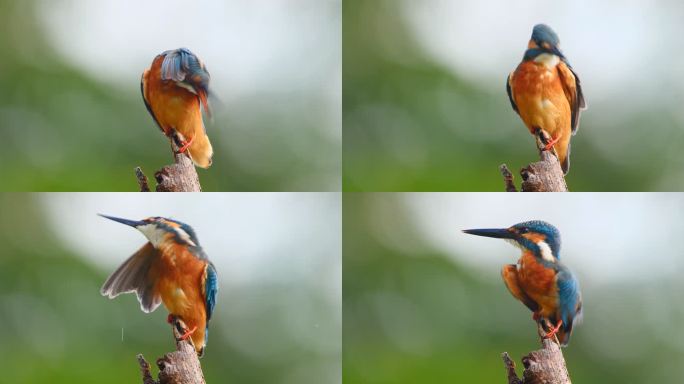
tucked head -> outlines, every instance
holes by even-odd
[[[528,48],[540,48],[550,50],[559,46],[560,42],[557,34],[548,26],[544,24],[538,24],[534,26],[532,35],[529,43]]]
[[[512,242],[523,249],[531,251],[537,256],[548,261],[555,262],[559,257],[561,243],[560,232],[552,225],[543,221],[535,220],[516,224],[508,228],[494,229],[472,229],[462,231],[473,235],[504,239]]]
[[[186,48],[178,48],[180,49],[166,51],[162,53],[164,57],[161,68],[161,80],[173,80],[179,86],[198,96],[206,112],[211,116],[211,111],[209,107],[208,101],[210,76],[203,62],[196,55]]]
[[[151,242],[154,247],[158,247],[161,244],[168,241],[174,241],[181,244],[192,246],[199,246],[199,242],[193,229],[188,225],[178,221],[161,217],[152,217],[138,221],[114,217],[100,214],[100,216],[138,229]]]

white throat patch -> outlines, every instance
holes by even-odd
[[[181,239],[187,243],[192,246],[196,246],[196,245],[191,239],[189,235],[186,231],[181,228],[173,228],[173,229],[178,235]]]
[[[540,250],[541,257],[545,260],[551,262],[556,262],[556,260],[549,245],[544,241],[539,241],[541,242],[536,243]]]
[[[543,53],[539,55],[534,59],[534,62],[544,64],[547,68],[551,69],[558,65],[560,61],[560,58],[556,55],[548,53]]]
[[[147,238],[152,244],[155,248],[159,245],[164,241],[165,237],[169,232],[162,229],[153,224],[147,224],[142,226],[137,227]],[[191,239],[188,233],[182,229],[178,228],[172,227],[172,230],[177,234],[179,238],[187,243],[192,246],[197,246]]]
[[[152,224],[146,224],[146,225],[135,227],[141,232],[142,232],[151,243],[156,248],[162,243],[167,232],[163,230]]]

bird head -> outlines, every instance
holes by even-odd
[[[560,233],[556,227],[544,221],[535,220],[519,223],[508,228],[494,229],[470,229],[462,231],[465,233],[480,236],[504,239],[509,241],[524,250],[532,252],[536,256],[542,259],[550,262],[554,262],[559,259],[561,242]]]
[[[194,247],[198,247],[199,243],[194,230],[188,225],[178,221],[162,217],[152,217],[137,221],[99,214],[103,217],[135,228],[145,235],[145,236],[156,249],[161,245],[173,241],[180,244]]]
[[[532,35],[528,45],[528,50],[540,53],[548,53],[563,58],[565,58],[559,48],[560,42],[557,34],[548,26],[544,24],[538,24],[534,26]]]

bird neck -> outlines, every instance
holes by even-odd
[[[553,52],[549,50],[542,48],[531,48],[526,50],[522,61],[533,61],[537,63],[545,65],[550,68],[554,67],[564,58]]]

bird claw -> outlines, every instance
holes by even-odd
[[[182,145],[179,149],[178,153],[183,153],[189,148],[192,143],[194,139],[194,136],[193,136],[187,141],[178,140],[180,141]]]
[[[190,138],[190,139],[186,141],[182,139],[179,133],[175,129],[171,128],[167,133],[167,137],[171,139],[175,145],[179,147],[178,151],[175,153],[184,153],[190,146],[194,140],[194,136]]]
[[[562,324],[562,320],[559,320],[556,325],[556,326],[551,328],[546,334],[543,338],[545,339],[549,339],[555,336],[560,329],[560,328]]]
[[[553,147],[560,139],[560,135],[559,135],[555,138],[551,137],[551,139],[547,141],[546,146],[545,144],[544,150],[547,151],[553,148]]]
[[[544,146],[543,150],[546,151],[551,150],[556,143],[560,140],[560,134],[555,138],[542,129],[537,127],[536,132],[536,133],[541,141],[544,145]]]
[[[189,338],[197,329],[197,325],[190,330],[186,330],[186,332],[181,336],[180,336],[179,340],[185,340]]]

